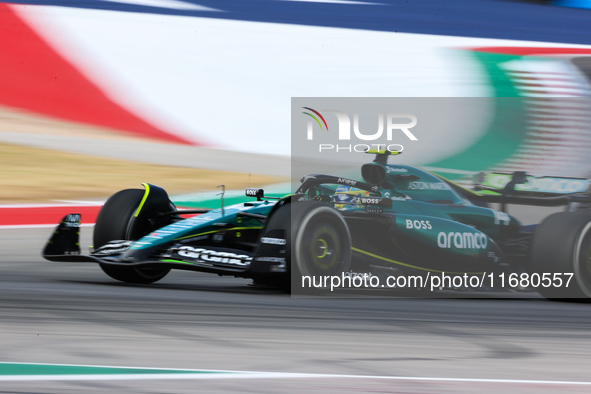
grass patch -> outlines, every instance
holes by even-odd
[[[225,184],[227,189],[241,189],[250,186],[254,187],[285,181],[285,179],[278,177],[220,171],[135,163],[122,160],[100,158],[9,144],[0,143],[0,203],[17,203],[44,202],[56,200],[94,199],[107,197],[122,189],[135,188],[142,188],[141,183],[146,182],[163,187],[170,195],[184,193],[213,190],[220,184]]]

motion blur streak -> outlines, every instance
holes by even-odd
[[[0,206],[0,227],[9,226],[21,226],[50,225],[55,226],[67,213],[81,213],[82,224],[94,224],[98,215],[101,205],[58,205],[56,204],[52,206],[32,205],[27,206],[7,205]]]
[[[0,104],[23,109],[62,119],[101,126],[164,141],[180,143],[190,143],[185,139],[155,127],[133,114],[113,101],[79,71],[56,52],[6,4],[0,4],[0,25],[2,29],[0,36]]]

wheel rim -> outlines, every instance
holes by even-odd
[[[340,255],[339,250],[340,246],[339,235],[332,225],[326,224],[318,225],[313,228],[309,241],[305,250],[305,259],[310,262],[315,271],[321,273],[325,273],[331,270],[338,263]]]
[[[332,253],[332,251],[329,251],[328,244],[323,238],[317,240],[316,249],[317,247],[317,255],[316,257],[321,259],[328,255]]]

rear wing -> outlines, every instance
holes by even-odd
[[[572,203],[585,204],[591,204],[591,192],[589,188],[591,181],[583,178],[549,177],[541,177],[537,178],[520,171],[512,173],[493,172],[487,173],[483,172],[475,175],[473,179],[474,189],[470,189],[436,174],[434,174],[446,182],[456,192],[468,200],[477,205],[481,203],[499,203],[503,212],[506,208],[506,204],[541,206],[549,207],[568,206],[573,207]]]
[[[511,173],[493,172],[482,172],[474,176],[473,180],[475,190],[480,191],[489,191],[496,192],[507,195],[540,197],[565,196],[588,191],[591,185],[591,181],[584,178],[556,177],[547,176],[537,177],[518,171]]]

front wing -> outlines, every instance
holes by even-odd
[[[80,251],[79,236],[80,214],[69,214],[64,217],[55,230],[44,249],[42,254],[44,258],[50,261],[65,262],[89,262],[113,266],[142,268],[143,267],[158,267],[225,274],[241,276],[249,270],[254,253],[241,250],[220,247],[200,246],[193,246],[182,243],[174,243],[167,245],[144,258],[135,258],[133,250],[129,250],[134,241],[118,240],[112,241],[96,249],[89,255],[82,255]]]

